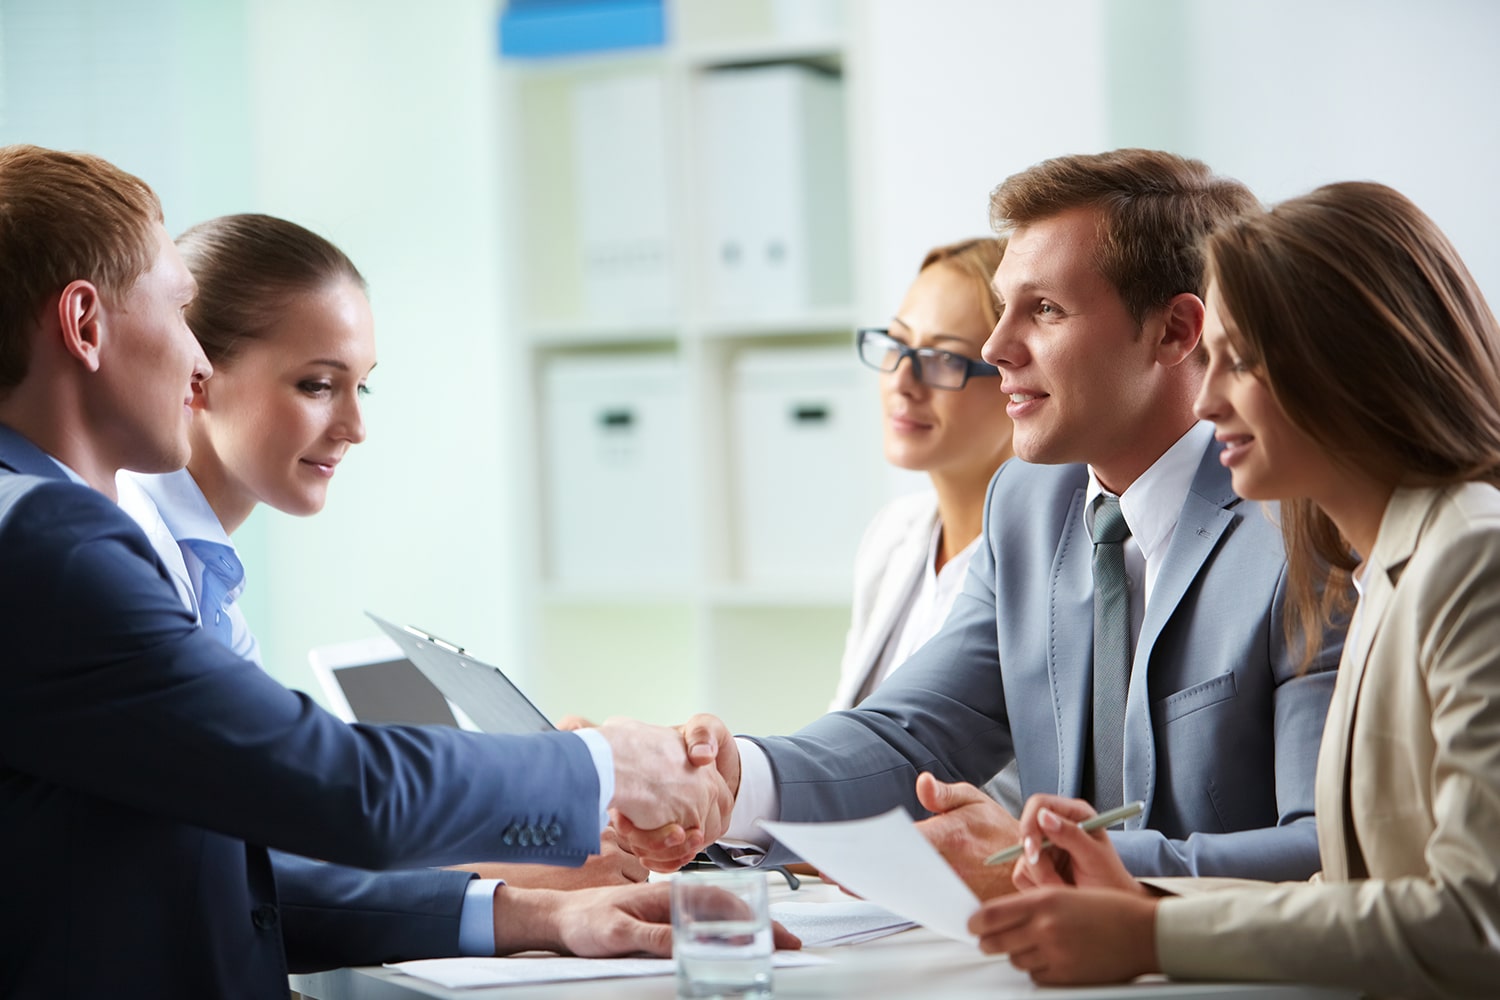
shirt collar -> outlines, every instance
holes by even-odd
[[[1153,562],[1157,550],[1170,539],[1185,499],[1213,434],[1213,423],[1202,421],[1196,423],[1119,496],[1121,511],[1131,532],[1131,537],[1149,562]],[[1090,466],[1085,509],[1090,509],[1096,497],[1106,491]]]
[[[232,544],[216,515],[189,472],[184,469],[164,474],[140,475],[133,477],[156,505],[164,522],[173,536],[180,542],[205,541],[233,548]]]

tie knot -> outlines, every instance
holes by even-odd
[[[1106,494],[1101,494],[1095,502],[1091,533],[1094,544],[1116,544],[1121,542],[1129,535],[1130,531],[1120,507],[1119,498]]]

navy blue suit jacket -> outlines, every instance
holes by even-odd
[[[1320,867],[1313,812],[1315,763],[1344,635],[1338,628],[1326,634],[1309,672],[1299,673],[1300,656],[1282,639],[1286,564],[1278,528],[1259,504],[1245,504],[1233,491],[1216,442],[1207,446],[1182,507],[1141,625],[1125,718],[1124,799],[1144,799],[1145,812],[1112,837],[1128,868],[1137,875],[1219,875],[1278,880],[1307,878]],[[1002,466],[989,487],[984,531],[963,590],[942,630],[855,711],[830,713],[793,736],[759,740],[768,755],[780,792],[780,819],[799,821],[854,819],[901,805],[924,816],[913,791],[917,771],[930,770],[941,779],[981,783],[1014,758],[1024,793],[1082,794],[1091,710],[1093,592],[1090,545],[1082,510],[1089,475],[1082,465],[1040,466],[1013,460]],[[780,846],[769,857],[774,864],[789,858]]]
[[[0,997],[112,997],[137,993],[167,998],[285,996],[287,971],[454,953],[465,873],[415,870],[374,874],[366,869],[426,866],[488,859],[577,864],[598,848],[598,778],[587,749],[575,735],[487,736],[434,727],[348,726],[228,651],[194,624],[142,532],[107,496],[74,483],[28,441],[0,427],[0,806]]]

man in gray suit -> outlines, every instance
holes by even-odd
[[[1243,184],[1213,176],[1203,163],[1143,149],[1048,160],[1006,180],[991,196],[992,222],[1011,239],[994,281],[1005,309],[982,354],[1002,371],[1019,459],[1002,467],[990,485],[983,537],[962,594],[943,630],[856,710],[829,714],[790,737],[731,740],[719,720],[701,715],[687,726],[688,744],[715,743],[721,769],[737,796],[728,836],[768,849],[772,863],[789,859],[752,825],[754,820],[827,821],[867,816],[900,804],[924,816],[923,830],[982,897],[1010,890],[1008,870],[983,867],[982,857],[1017,840],[1015,819],[972,787],[935,781],[981,782],[1015,757],[1024,794],[1051,792],[1090,798],[1099,808],[1141,798],[1146,811],[1113,837],[1130,870],[1139,875],[1231,875],[1267,879],[1305,878],[1319,867],[1313,812],[1313,769],[1343,636],[1331,633],[1318,651],[1289,648],[1282,623],[1285,565],[1278,529],[1265,511],[1234,496],[1224,464],[1234,459],[1190,411],[1203,373],[1204,266],[1198,242],[1217,222],[1255,205]],[[658,848],[626,823],[624,832],[651,867],[673,868],[682,852]]]

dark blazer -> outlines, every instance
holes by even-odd
[[[1265,511],[1234,496],[1214,443],[1205,452],[1181,510],[1142,623],[1126,712],[1125,799],[1144,799],[1147,811],[1114,838],[1127,865],[1136,874],[1219,874],[1274,879],[1305,878],[1318,868],[1313,789],[1316,757],[1343,636],[1331,633],[1308,675],[1298,676],[1298,657],[1283,640],[1284,557],[1278,530]],[[790,737],[759,740],[771,760],[784,820],[832,820],[870,815],[899,804],[922,816],[912,787],[918,770],[931,770],[938,778],[982,783],[1013,758],[1018,761],[1023,794],[1048,793],[1081,794],[1091,711],[1092,609],[1091,543],[1081,514],[1088,481],[1085,466],[1038,466],[1014,460],[1002,466],[989,487],[984,534],[963,591],[943,629],[855,711],[832,713]]]
[[[0,997],[113,997],[135,993],[167,998],[285,996],[287,971],[454,952],[465,873],[406,871],[375,875],[358,869],[425,866],[488,859],[577,864],[599,847],[598,777],[586,746],[571,733],[502,738],[440,728],[348,726],[237,657],[195,626],[141,531],[107,496],[69,481],[52,461],[13,431],[0,428],[0,735]]]

